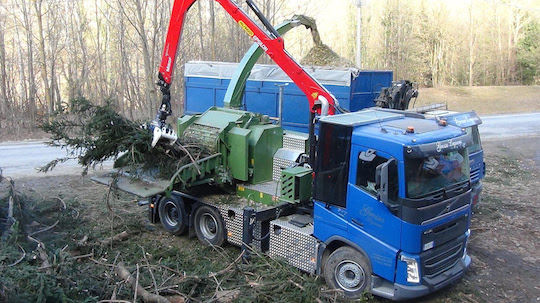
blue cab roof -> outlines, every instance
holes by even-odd
[[[445,126],[439,125],[437,121],[433,119],[424,119],[408,117],[406,115],[398,113],[370,109],[356,112],[324,117],[319,118],[321,122],[353,127],[353,134],[352,143],[358,145],[363,145],[371,147],[386,143],[386,144],[404,146],[411,146],[436,142],[456,138],[464,135],[465,133],[461,128],[450,125]],[[414,131],[406,131],[411,127]],[[381,145],[381,149],[385,149]]]

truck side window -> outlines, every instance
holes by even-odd
[[[375,176],[377,166],[388,161],[390,159],[376,155],[374,150],[369,150],[367,151],[363,151],[358,155],[358,159],[356,181],[356,185],[371,195],[376,196],[377,192]],[[395,162],[389,166],[389,201],[397,201],[398,195],[398,176],[396,163]]]

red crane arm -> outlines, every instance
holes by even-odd
[[[216,0],[238,24],[269,56],[294,82],[304,93],[307,97],[310,105],[310,111],[319,113],[323,115],[335,113],[336,101],[334,96],[297,63],[285,49],[283,38],[268,33],[264,30],[248,16],[244,10],[231,0]],[[186,14],[196,0],[176,0],[174,3],[160,67],[159,71],[160,85],[168,102],[170,98],[168,94],[168,88],[172,81],[172,78],[176,56]]]

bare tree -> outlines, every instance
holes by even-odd
[[[211,50],[211,60],[214,61],[216,60],[216,45],[215,41],[216,29],[215,18],[216,18],[215,14],[214,1],[210,1],[210,9],[209,7],[210,15],[210,36],[211,42],[210,40]]]
[[[202,14],[202,7],[201,2],[203,1],[198,1],[197,4],[198,21],[199,27],[199,40],[201,52],[201,58],[206,58],[205,53],[205,45],[203,39],[204,41],[204,34],[205,32],[203,28],[204,27],[203,23]]]
[[[0,119],[4,119],[8,108],[7,82],[6,61],[7,61],[5,47],[4,36],[5,38],[4,31],[4,22],[5,18],[3,10],[3,7],[0,7]],[[0,120],[0,128],[2,127]]]
[[[23,51],[24,47],[20,37],[19,32],[17,32],[14,41],[14,45],[17,45],[17,58],[18,72],[19,70],[18,77],[19,81],[17,81],[19,84],[19,100],[28,100],[28,105],[27,116],[29,116],[32,122],[35,115],[35,103],[32,103],[33,98],[28,98],[28,87],[26,79],[25,68],[25,63],[24,65],[25,57]],[[16,74],[11,76],[17,78]],[[16,100],[12,100],[14,104]]]
[[[40,60],[41,74],[42,78],[47,109],[47,113],[51,115],[54,109],[54,105],[51,93],[48,70],[47,65],[47,59],[45,47],[45,41],[43,25],[43,15],[42,8],[43,0],[37,0],[33,2],[37,20],[38,30],[38,45],[40,56]]]
[[[21,75],[24,75],[24,71],[23,66],[24,62],[26,61],[27,74],[28,80],[28,114],[31,122],[36,120],[36,112],[37,108],[36,106],[37,90],[35,76],[34,60],[34,56],[33,29],[32,30],[33,19],[25,0],[21,0],[17,5],[22,14],[22,26],[25,30],[26,36],[26,44],[27,60],[22,59],[22,47],[21,50],[21,59],[20,63]],[[20,81],[24,81],[24,76]],[[26,96],[26,93],[22,94]]]
[[[469,45],[469,53],[468,76],[468,85],[473,87],[474,83],[474,74],[475,60],[476,34],[476,20],[474,14],[474,1],[471,1],[469,8],[469,34],[468,38],[469,40],[468,47]]]

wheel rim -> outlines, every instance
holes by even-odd
[[[357,291],[363,288],[365,281],[365,272],[363,268],[357,263],[353,261],[347,260],[339,263],[335,270],[335,277],[337,282],[340,287],[346,291],[352,292]]]
[[[179,213],[175,203],[172,201],[167,201],[165,205],[164,206],[165,211],[165,215],[164,219],[169,226],[176,226],[179,222]]]
[[[204,237],[208,239],[213,239],[217,234],[218,224],[216,219],[211,215],[207,213],[206,213],[202,215],[200,222],[200,229]]]

